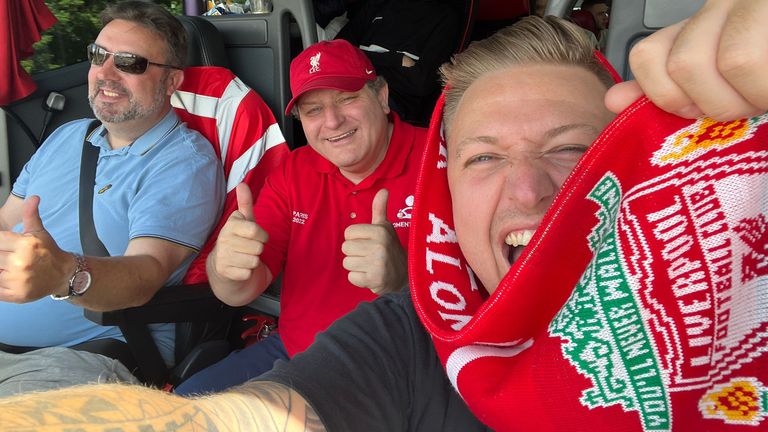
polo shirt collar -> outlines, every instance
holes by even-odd
[[[136,156],[141,156],[147,153],[151,150],[167,136],[172,131],[182,123],[173,109],[169,109],[169,112],[156,124],[132,143],[129,146],[118,149],[112,149],[106,137],[107,131],[105,127],[101,124],[96,130],[92,140],[92,144],[100,147],[109,154],[116,154],[121,153],[130,154]]]
[[[389,140],[387,151],[384,159],[374,171],[356,186],[357,189],[364,189],[380,179],[384,179],[396,177],[402,173],[405,168],[406,162],[412,149],[411,144],[413,140],[413,128],[407,127],[401,121],[396,113],[392,112],[387,116],[393,125],[392,130],[392,134]],[[327,173],[348,181],[334,164],[323,157],[310,147],[309,163],[316,170],[321,173]]]

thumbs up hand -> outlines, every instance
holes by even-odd
[[[246,281],[252,276],[253,272],[261,263],[260,256],[269,237],[266,231],[259,226],[255,221],[253,210],[253,197],[248,185],[241,183],[236,188],[238,209],[232,212],[218,235],[216,245],[210,255],[209,266],[221,278],[233,281]]]
[[[244,183],[240,183],[236,188],[236,192],[238,207],[237,213],[245,220],[250,221],[255,221],[253,210],[253,197],[249,187]]]
[[[23,234],[6,231],[0,232],[0,301],[19,303],[31,302],[51,294],[66,295],[68,291],[68,282],[76,267],[76,262],[70,254],[61,250],[45,228],[39,214],[40,196],[31,196],[23,203],[22,214]]]
[[[388,197],[387,189],[380,189],[372,201],[372,218],[370,224],[358,224],[349,226],[345,231],[345,240],[342,245],[342,250],[344,254],[343,267],[349,271],[348,278],[351,283],[362,288],[367,288],[378,295],[398,291],[407,285],[407,258],[392,225],[388,220],[386,213]]]
[[[22,215],[23,231],[26,234],[30,234],[42,231],[45,229],[39,214],[39,210],[40,196],[32,196],[24,202]]]

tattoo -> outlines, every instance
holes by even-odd
[[[33,393],[0,401],[0,430],[28,431],[37,430],[56,430],[77,432],[106,431],[112,432],[125,431],[220,431],[207,412],[194,401],[186,400],[182,398],[158,391],[136,386],[118,385],[102,385],[78,387],[42,393]]]
[[[315,411],[297,392],[280,384],[268,382],[248,383],[230,392],[197,399],[188,399],[138,386],[118,385],[83,386],[42,393],[33,393],[6,399],[0,400],[0,431],[26,431],[43,430],[48,431],[89,432],[93,431],[110,432],[132,431],[143,432],[178,431],[325,431]]]
[[[312,406],[296,391],[279,383],[266,382],[252,382],[236,388],[231,392],[225,395],[221,395],[217,402],[225,406],[216,406],[218,413],[227,412],[227,416],[219,418],[227,424],[237,425],[232,430],[267,431],[322,431],[326,430]]]

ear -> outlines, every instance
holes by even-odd
[[[170,96],[179,88],[182,83],[184,79],[184,72],[181,70],[172,69],[170,72],[168,79],[167,95]]]
[[[388,103],[388,95],[389,91],[388,88],[388,84],[385,82],[384,84],[377,94],[377,98],[385,114],[389,114],[391,110]]]

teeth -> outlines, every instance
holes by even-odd
[[[118,93],[106,90],[103,90],[104,95],[111,97],[117,97],[119,95]]]
[[[334,142],[345,138],[349,136],[350,136],[356,132],[356,129],[354,129],[338,136],[334,137],[327,138],[328,141]]]
[[[527,230],[512,232],[507,235],[505,239],[505,243],[513,247],[524,246],[528,244],[532,237],[535,231]]]

